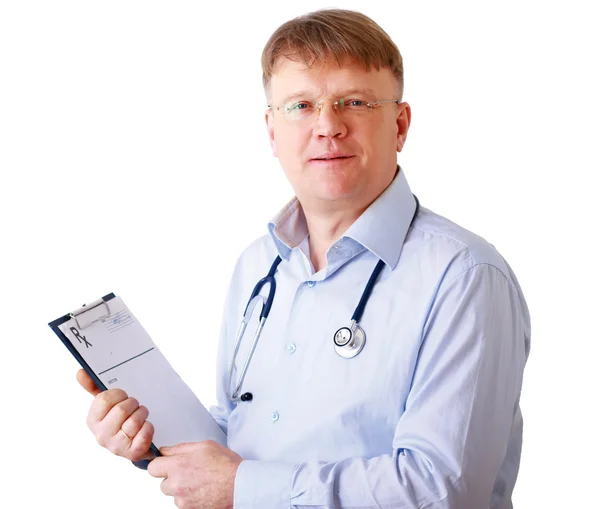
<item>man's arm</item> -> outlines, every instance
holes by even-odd
[[[434,299],[422,332],[422,343],[405,410],[397,426],[389,454],[373,458],[351,458],[334,463],[318,462],[294,465],[274,462],[244,461],[239,465],[235,486],[235,508],[254,507],[265,509],[285,507],[336,508],[352,507],[371,508],[444,508],[479,509],[488,506],[495,480],[506,456],[512,427],[519,426],[518,404],[530,333],[528,312],[520,290],[496,267],[480,263],[448,281],[443,281]]]

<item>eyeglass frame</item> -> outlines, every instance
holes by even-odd
[[[324,101],[332,101],[332,105],[336,113],[344,110],[345,106],[344,102],[347,100],[351,101],[354,100],[359,100],[365,102],[367,107],[370,108],[370,112],[372,112],[374,107],[384,103],[395,103],[400,106],[402,99],[378,100],[372,102],[368,101],[364,101],[361,99],[356,99],[349,97],[350,98],[328,99],[321,99],[312,105],[316,108],[319,116],[321,114]],[[292,107],[303,102],[309,102],[311,101],[295,101],[289,106],[283,105],[281,106],[267,105],[267,108],[272,111],[275,110],[284,110],[284,115],[287,117]],[[341,103],[341,110],[338,108]]]

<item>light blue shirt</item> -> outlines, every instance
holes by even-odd
[[[494,247],[483,239],[422,206],[413,225],[409,227],[416,204],[402,170],[384,192],[327,252],[327,266],[315,274],[308,253],[308,231],[300,203],[293,199],[269,225],[269,233],[249,246],[236,263],[225,308],[218,364],[218,405],[210,411],[228,435],[228,446],[243,458],[235,480],[235,508],[398,508],[511,509],[511,496],[520,463],[522,420],[519,403],[523,372],[529,349],[530,319],[526,303],[513,271]],[[241,391],[254,394],[251,402],[230,403],[226,395],[226,385],[238,327],[253,286],[266,275],[277,254],[283,259],[276,273],[276,295]],[[360,322],[366,334],[366,346],[356,358],[344,359],[334,351],[333,334],[349,323],[373,269],[380,258],[385,264]],[[257,324],[252,320],[237,359],[236,380],[247,354]]]

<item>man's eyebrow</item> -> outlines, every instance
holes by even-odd
[[[302,98],[305,99],[311,95],[309,92],[305,91],[300,91],[291,94],[285,97],[281,103],[286,104],[293,100]]]
[[[355,88],[344,92],[344,93],[340,94],[340,97],[344,97],[346,98],[355,94],[365,95],[369,95],[373,97],[375,97],[376,96],[375,91],[369,88]]]

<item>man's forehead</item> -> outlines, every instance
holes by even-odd
[[[299,76],[305,76],[308,78],[324,74],[350,74],[360,76],[368,76],[377,74],[377,70],[373,68],[367,70],[364,64],[353,61],[343,61],[339,62],[333,59],[317,62],[312,62],[308,63],[297,58],[280,57],[277,61],[273,69],[272,77],[281,77],[289,74],[293,74]]]
[[[373,94],[383,91],[394,84],[393,75],[389,69],[383,69],[377,70],[373,68],[367,71],[363,64],[352,62],[347,62],[340,65],[335,61],[320,62],[309,65],[303,62],[286,58],[280,58],[275,66],[271,81],[271,91],[273,95],[282,96],[304,92],[311,92],[315,93],[329,91],[341,92],[348,91],[362,91]]]

